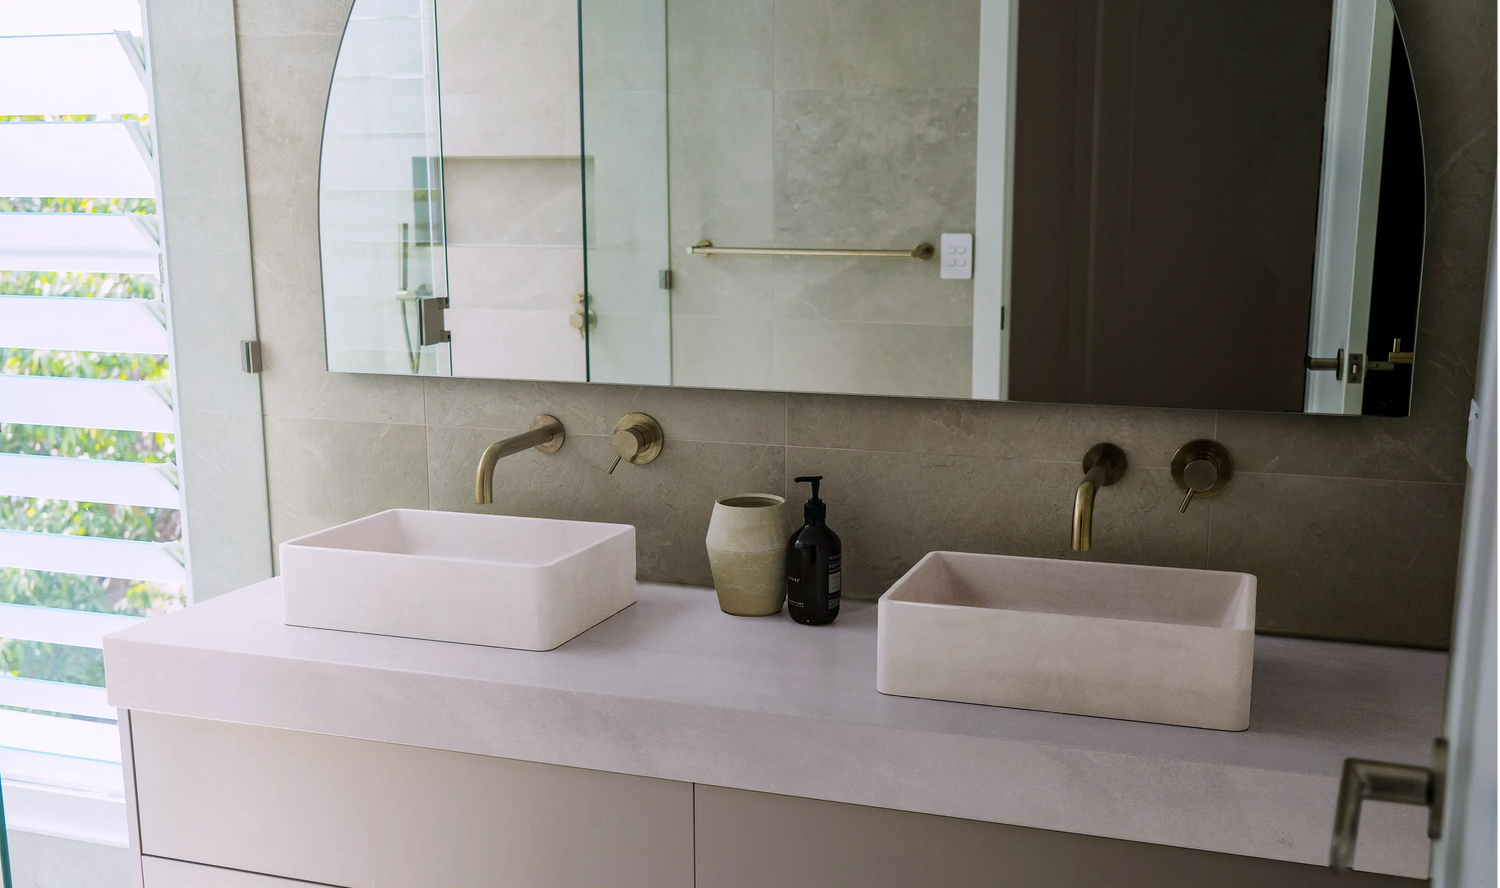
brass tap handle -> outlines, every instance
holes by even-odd
[[[1228,451],[1216,441],[1205,439],[1197,439],[1181,446],[1174,456],[1171,465],[1172,478],[1186,494],[1178,510],[1184,513],[1195,499],[1217,496],[1227,485],[1233,474],[1233,463]]]
[[[633,413],[625,416],[616,424],[612,439],[612,443],[616,456],[606,474],[612,474],[622,460],[638,465],[643,465],[654,461],[662,452],[664,441],[664,434],[659,423],[651,416],[639,413]]]
[[[1431,767],[1423,767],[1349,758],[1344,763],[1335,814],[1334,830],[1330,850],[1330,867],[1338,873],[1353,867],[1362,801],[1367,799],[1428,807],[1428,837],[1435,840],[1441,837],[1447,764],[1447,744],[1444,738],[1434,739]]]

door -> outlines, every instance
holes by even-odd
[[[1433,767],[1346,759],[1335,826],[1331,862],[1336,870],[1353,865],[1361,800],[1368,799],[1428,806],[1430,836],[1434,839],[1430,872],[1434,888],[1482,888],[1496,885],[1496,580],[1496,372],[1496,332],[1497,244],[1494,218],[1476,399],[1471,406],[1468,451],[1469,472],[1443,736],[1435,743]]]
[[[1470,466],[1446,714],[1444,729],[1450,746],[1443,831],[1433,848],[1432,877],[1435,888],[1491,886],[1496,885],[1496,693],[1496,481],[1497,442],[1496,431],[1496,299],[1497,277],[1495,229],[1493,224],[1476,409],[1471,411],[1468,454]]]

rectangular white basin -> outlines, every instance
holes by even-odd
[[[399,509],[376,514],[280,544],[285,624],[531,650],[552,650],[636,601],[635,529],[627,525]]]
[[[1237,731],[1248,729],[1254,644],[1256,577],[1242,573],[945,552],[927,554],[879,600],[877,690],[888,694]]]

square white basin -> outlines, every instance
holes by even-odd
[[[625,525],[418,510],[389,510],[280,544],[285,624],[530,650],[552,650],[636,601],[635,528]]]
[[[1256,577],[1241,573],[933,551],[924,557],[879,600],[877,690],[888,694],[1235,731],[1248,729],[1254,644]]]

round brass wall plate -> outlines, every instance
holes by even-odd
[[[1126,472],[1128,465],[1126,455],[1122,449],[1111,443],[1100,443],[1090,448],[1085,455],[1082,462],[1082,467],[1085,474],[1092,470],[1100,461],[1107,460],[1111,464],[1103,482],[1103,486],[1110,486],[1119,481]]]
[[[622,457],[632,464],[643,465],[654,461],[662,451],[664,443],[664,434],[661,426],[652,416],[641,413],[632,413],[620,418],[614,429],[615,434],[633,430],[641,441],[641,446],[634,455]]]
[[[1188,442],[1178,449],[1173,458],[1171,465],[1171,475],[1181,490],[1186,491],[1190,488],[1185,476],[1185,472],[1189,464],[1198,460],[1205,460],[1212,464],[1216,472],[1216,478],[1209,488],[1195,491],[1195,498],[1212,497],[1222,491],[1232,477],[1233,471],[1232,459],[1226,449],[1216,441],[1205,439],[1199,439]]]
[[[534,449],[543,453],[554,453],[562,447],[565,441],[565,431],[561,422],[554,416],[544,414],[533,417],[529,427],[533,430],[546,428],[554,433],[552,439],[542,444],[537,445]]]

